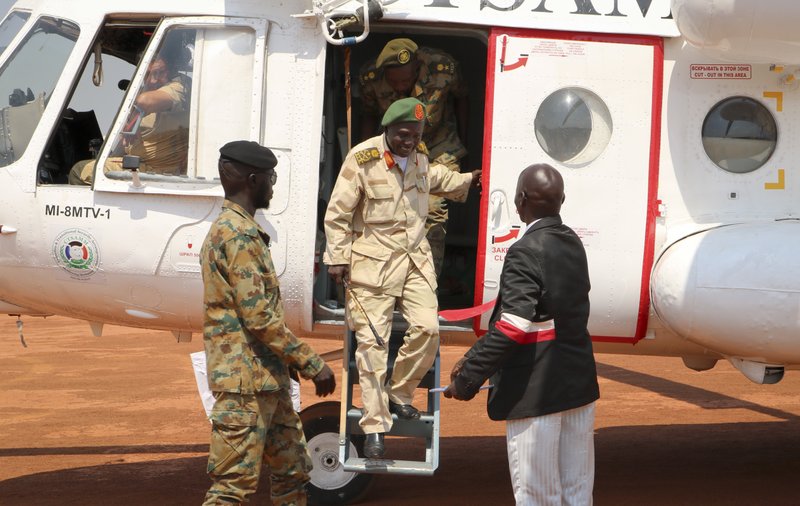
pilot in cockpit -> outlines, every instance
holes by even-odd
[[[178,71],[185,48],[168,41],[150,64],[141,90],[110,156],[105,163],[104,172],[122,171],[122,155],[127,154],[140,156],[140,172],[173,175],[186,174],[186,165],[188,142],[190,79]],[[69,184],[91,185],[94,173],[95,160],[83,160],[74,165],[69,176]]]

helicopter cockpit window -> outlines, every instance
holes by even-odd
[[[581,88],[571,87],[557,90],[546,98],[540,106],[535,118],[534,127],[537,140],[544,151],[554,159],[570,167],[584,166],[597,158],[609,143],[613,129],[612,119],[607,106],[595,93]]]
[[[0,72],[0,97],[8,97],[6,104],[0,103],[0,166],[7,166],[19,159],[25,151],[46,106],[52,92],[78,37],[79,29],[74,23],[50,17],[44,17],[38,20]]]
[[[4,52],[8,45],[21,29],[30,16],[30,14],[28,13],[17,11],[12,11],[3,21],[0,25],[0,53]]]
[[[135,20],[113,19],[106,22],[99,32],[94,43],[87,55],[79,78],[71,93],[68,104],[62,112],[59,121],[53,130],[38,167],[38,184],[84,184],[80,177],[87,167],[94,168],[94,161],[111,128],[112,122],[119,109],[137,65],[156,27],[158,20]]]
[[[702,142],[706,153],[716,165],[726,171],[734,173],[746,173],[754,171],[764,165],[774,152],[777,141],[777,128],[774,118],[768,109],[759,102],[749,97],[736,96],[722,100],[713,106],[704,121],[702,129]]]
[[[178,25],[167,28],[154,55],[150,60],[143,79],[133,84],[135,97],[126,110],[120,111],[114,136],[106,145],[109,153],[102,167],[107,180],[131,180],[131,173],[122,166],[123,155],[139,156],[139,172],[142,179],[155,184],[218,184],[216,160],[221,135],[247,139],[251,134],[252,103],[254,90],[251,79],[244,76],[254,74],[255,32],[249,27],[223,26],[190,27]],[[84,170],[82,180],[91,180],[94,169],[90,167]],[[237,84],[231,85],[231,76],[237,76]]]
[[[193,65],[192,52],[194,46],[195,30],[176,29],[166,35],[153,59],[149,62],[146,73],[122,128],[113,144],[111,154],[104,164],[105,173],[122,171],[122,156],[127,155],[137,155],[140,161],[139,172],[173,176],[185,176],[187,172],[187,160],[189,140],[189,123]]]

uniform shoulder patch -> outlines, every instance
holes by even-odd
[[[379,72],[373,65],[369,65],[367,68],[363,69],[361,73],[359,74],[359,78],[361,85],[365,85],[369,83],[377,80]]]
[[[381,154],[377,148],[372,147],[354,153],[354,157],[357,163],[361,165],[370,161],[381,158]]]
[[[428,155],[429,151],[424,141],[422,141],[418,144],[417,149],[417,151],[423,154]]]
[[[356,175],[356,171],[349,167],[347,167],[342,170],[340,174],[342,178],[346,179],[344,180],[352,181]]]
[[[455,65],[453,61],[443,60],[430,62],[429,70],[431,74],[442,74],[453,75],[455,72]]]
[[[443,51],[435,49],[425,48],[420,50],[420,59],[428,66],[428,71],[432,74],[442,74],[453,75],[456,70],[456,61],[447,53]]]

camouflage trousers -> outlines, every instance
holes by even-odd
[[[300,419],[293,409],[289,391],[283,390],[246,394],[215,392],[215,403],[211,414],[212,430],[207,472],[214,481],[205,498],[204,506],[239,504],[247,501],[248,496],[256,492],[262,464],[266,465],[270,471],[272,505],[277,506],[306,505],[305,484],[308,480],[312,465],[308,453]]]
[[[433,258],[433,263],[437,279],[441,272],[444,257],[448,215],[447,203],[445,199],[440,197],[431,195],[429,197],[428,216],[426,222],[426,237],[430,245]],[[443,153],[429,163],[431,166],[436,165],[442,165],[449,169],[460,173],[460,165],[458,159],[448,153]]]

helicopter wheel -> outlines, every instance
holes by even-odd
[[[375,475],[345,471],[339,460],[339,431],[340,403],[331,401],[314,404],[301,411],[300,415],[312,462],[311,480],[306,486],[309,504],[318,506],[343,505],[360,500],[367,494],[375,479]],[[364,436],[356,436],[351,439],[350,455],[363,455]]]

